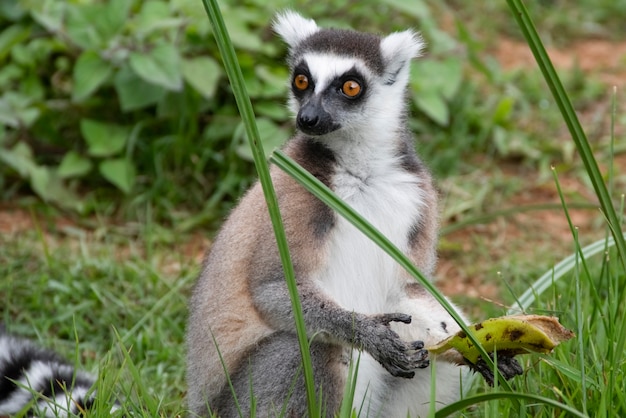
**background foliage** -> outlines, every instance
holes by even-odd
[[[44,202],[78,214],[100,213],[127,219],[143,219],[148,210],[155,220],[187,230],[199,225],[213,225],[251,181],[251,158],[237,112],[219,61],[219,54],[199,0],[125,0],[99,1],[23,0],[0,4],[0,144],[0,183],[5,201],[32,192]],[[437,174],[444,176],[457,173],[464,163],[458,155],[477,150],[491,154],[538,159],[563,151],[553,142],[532,143],[532,133],[519,130],[512,120],[526,117],[527,105],[493,64],[476,59],[481,46],[471,38],[464,20],[454,22],[462,36],[459,41],[440,29],[436,14],[463,11],[463,7],[393,0],[358,2],[337,0],[327,5],[306,6],[306,12],[324,25],[360,27],[364,30],[387,31],[412,26],[421,30],[429,45],[429,59],[415,62],[412,81],[413,126],[420,136],[420,147]],[[269,30],[269,20],[277,9],[298,6],[289,1],[228,1],[222,6],[226,22],[232,34],[267,151],[281,144],[293,132],[285,102],[287,72],[282,62],[284,47]]]

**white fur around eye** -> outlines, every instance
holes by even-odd
[[[319,93],[326,89],[331,82],[356,67],[363,75],[369,75],[366,65],[361,60],[329,54],[308,53],[303,56],[303,60],[307,63],[308,68],[315,82],[315,92]]]

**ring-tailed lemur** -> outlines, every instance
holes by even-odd
[[[297,134],[287,144],[284,151],[341,197],[404,251],[424,274],[431,275],[436,261],[435,250],[438,230],[437,195],[428,170],[414,152],[413,138],[408,128],[406,99],[410,62],[424,47],[421,38],[412,31],[397,32],[384,37],[347,30],[323,29],[292,11],[278,15],[273,28],[288,43],[291,74],[290,108],[296,115]],[[328,417],[336,413],[343,397],[349,358],[360,358],[354,405],[360,406],[361,416],[414,417],[427,415],[433,389],[438,407],[459,398],[460,367],[440,360],[436,367],[436,388],[431,387],[428,353],[422,348],[460,329],[448,313],[386,254],[348,223],[276,167],[271,170],[290,249],[308,335],[316,385]],[[260,184],[254,185],[226,221],[211,248],[191,298],[187,336],[188,354],[188,401],[192,413],[205,417],[211,412],[223,417],[248,416],[252,404],[258,416],[267,417],[286,410],[286,416],[305,417],[307,409],[303,379],[298,372],[301,361],[289,296]]]
[[[16,414],[22,412],[27,412],[27,416],[50,417],[58,417],[81,416],[94,405],[96,393],[93,389],[96,380],[92,375],[77,370],[69,363],[55,352],[44,349],[27,340],[10,335],[0,326],[0,417]],[[120,406],[114,405],[111,411],[117,410]]]

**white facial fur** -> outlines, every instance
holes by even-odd
[[[315,82],[315,93],[319,94],[327,87],[329,83],[355,66],[367,79],[369,92],[367,102],[359,115],[344,114],[336,109],[325,109],[338,117],[338,121],[344,129],[336,133],[344,135],[348,129],[353,136],[374,138],[386,143],[389,134],[393,134],[405,110],[405,89],[408,82],[411,59],[420,55],[424,45],[422,38],[412,30],[392,33],[380,39],[380,50],[384,67],[383,74],[375,74],[367,64],[357,57],[341,55],[323,51],[307,52],[297,58],[306,62]],[[291,55],[298,53],[298,46],[309,37],[322,29],[312,19],[307,19],[292,11],[285,11],[277,16],[272,27],[289,46]],[[294,115],[298,113],[299,105],[295,97],[290,97],[289,106]]]
[[[333,80],[355,67],[363,74],[368,76],[370,80],[373,76],[366,66],[361,60],[329,54],[313,53],[307,53],[303,55],[302,60],[306,63],[315,83],[315,94],[321,94]],[[293,96],[290,96],[289,105],[290,110],[296,115],[300,107],[297,101]]]

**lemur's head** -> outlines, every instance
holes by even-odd
[[[277,15],[273,28],[289,46],[289,63],[291,70],[291,88],[290,107],[296,116],[297,127],[307,135],[322,136],[343,129],[357,129],[366,132],[376,128],[384,129],[387,124],[392,130],[404,113],[406,89],[411,59],[419,55],[423,45],[421,38],[411,30],[396,32],[384,37],[371,34],[347,30],[319,28],[313,20],[304,18],[295,12],[288,11]]]

